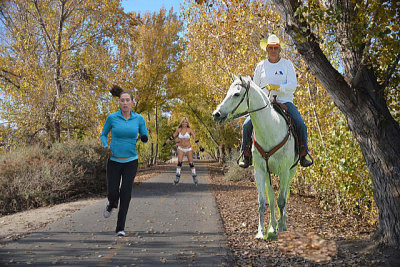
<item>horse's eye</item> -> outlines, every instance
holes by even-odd
[[[238,92],[233,95],[236,97],[240,96],[240,92]]]

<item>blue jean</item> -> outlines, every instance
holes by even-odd
[[[291,116],[293,119],[296,126],[296,129],[299,140],[301,144],[305,146],[305,150],[308,154],[307,130],[307,128],[304,121],[301,116],[294,104],[290,102],[285,102],[287,103],[283,103],[288,107],[288,112]],[[242,138],[241,151],[244,151],[246,144],[247,144],[252,141],[251,140],[252,133],[253,129],[253,126],[249,115],[245,121],[242,128]]]

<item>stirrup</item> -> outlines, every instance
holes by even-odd
[[[250,157],[246,156],[244,156],[243,160],[239,162],[239,167],[243,168],[247,168],[251,165],[251,161]]]
[[[303,167],[308,167],[312,165],[313,163],[313,159],[309,153],[308,152],[305,156],[301,156],[300,159],[300,165]],[[308,156],[310,156],[308,157],[312,160],[310,162],[306,157]]]

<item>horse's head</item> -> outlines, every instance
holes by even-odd
[[[225,98],[219,105],[216,109],[212,114],[214,119],[214,121],[222,123],[226,120],[239,117],[246,114],[249,107],[248,104],[248,94],[250,87],[251,77],[235,77],[235,78],[229,89]]]

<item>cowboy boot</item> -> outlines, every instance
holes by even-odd
[[[251,143],[250,143],[246,145],[244,150],[243,153],[243,160],[239,162],[239,167],[244,168],[248,168],[252,163],[251,147]]]
[[[305,148],[305,146],[301,146],[300,149],[300,165],[303,167],[308,167],[312,165],[313,163],[313,161],[311,157],[308,153]],[[311,160],[311,161],[306,158],[307,156],[308,154],[309,156]]]

